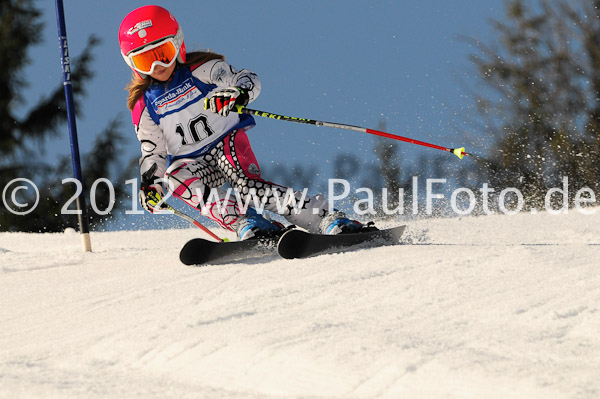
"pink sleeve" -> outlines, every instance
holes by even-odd
[[[141,118],[141,116],[145,108],[145,102],[143,96],[141,96],[136,103],[131,113],[132,117],[132,121],[135,126],[138,126]]]

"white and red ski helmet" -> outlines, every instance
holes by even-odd
[[[136,9],[130,12],[123,20],[119,28],[119,43],[122,56],[128,65],[143,79],[152,72],[155,63],[161,64],[168,67],[175,59],[166,61],[159,59],[153,61],[149,70],[140,69],[139,64],[137,67],[132,54],[143,53],[145,51],[139,51],[147,47],[150,49],[160,47],[163,42],[170,42],[174,48],[174,58],[181,63],[185,62],[186,56],[186,52],[183,32],[174,16],[169,11],[162,7],[154,5],[148,5]]]

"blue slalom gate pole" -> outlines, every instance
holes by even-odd
[[[87,206],[85,198],[85,188],[83,184],[76,124],[71,78],[71,67],[68,49],[68,45],[63,4],[63,0],[55,0],[56,13],[57,17],[58,35],[62,69],[63,73],[63,82],[66,101],[66,105],[70,140],[71,146],[71,154],[74,178],[80,183],[81,190],[76,200],[77,207],[78,221],[83,245],[83,249],[86,253],[91,251],[91,242],[89,232],[89,222]]]

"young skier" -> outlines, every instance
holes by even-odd
[[[328,212],[326,199],[319,195],[311,197],[262,179],[257,161],[249,143],[246,131],[255,125],[254,117],[234,111],[236,106],[244,106],[256,99],[262,89],[258,76],[247,69],[238,70],[229,65],[221,55],[209,52],[186,52],[182,29],[168,10],[158,6],[149,5],[134,10],[125,17],[119,28],[119,43],[123,58],[133,71],[132,80],[127,88],[129,92],[128,102],[137,136],[141,144],[140,172],[142,179],[139,197],[142,207],[152,213],[156,211],[160,200],[164,195],[163,182],[170,192],[225,228],[236,232],[240,240],[273,235],[283,227],[266,219],[253,208],[248,207],[245,213],[243,207],[252,191],[268,211],[281,214],[291,223],[312,232],[334,234],[358,231],[365,228],[361,223],[349,220],[341,211]],[[228,184],[240,195],[230,194],[221,186]],[[283,213],[277,212],[280,208],[286,209]]]

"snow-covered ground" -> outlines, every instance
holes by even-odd
[[[559,217],[546,214],[419,220],[408,224],[405,245],[318,256],[305,260],[283,260],[272,255],[243,262],[190,268],[178,262],[178,250],[187,239],[204,234],[199,229],[93,233],[93,253],[82,254],[78,234],[0,233],[0,398],[506,398],[600,398],[600,208],[597,215],[587,216],[574,212]]]

